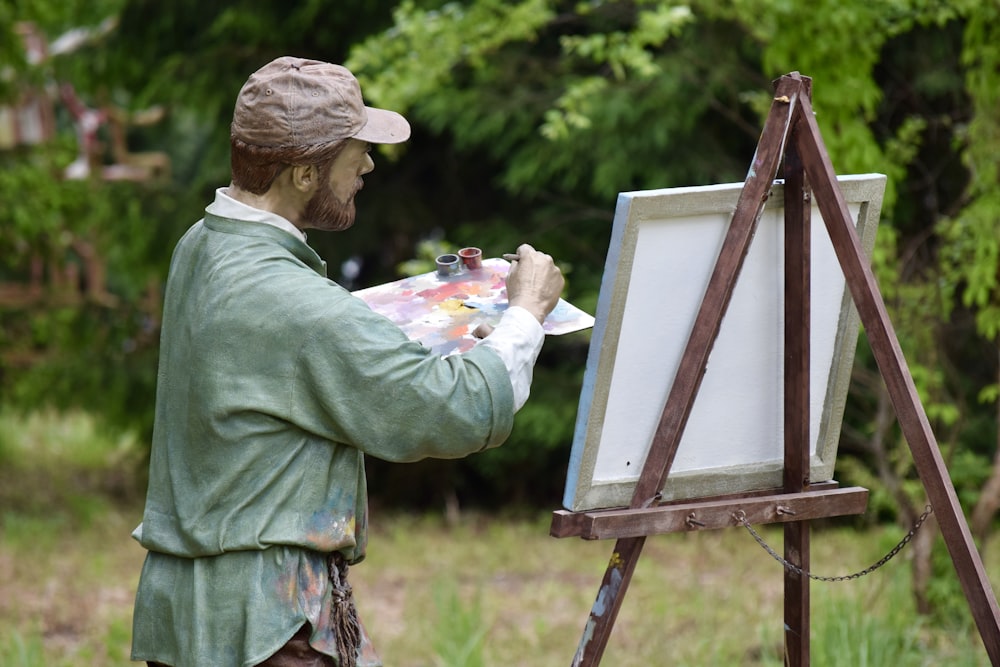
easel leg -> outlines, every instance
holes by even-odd
[[[809,455],[811,306],[811,200],[802,162],[795,139],[803,124],[796,119],[792,124],[784,162],[785,191],[784,249],[785,257],[784,294],[784,449],[783,487],[786,493],[799,493],[807,487],[810,468]],[[785,666],[790,667],[808,667],[810,663],[810,602],[809,579],[805,575],[786,569],[784,573],[784,632]],[[787,523],[784,529],[785,559],[806,573],[810,567],[810,533],[808,521]]]
[[[784,608],[785,624],[784,631],[785,665],[789,667],[808,667],[810,663],[810,590],[808,577],[785,569],[784,578]],[[790,522],[784,526],[785,560],[807,571],[809,566],[810,528],[808,522]]]
[[[572,663],[573,667],[592,667],[599,665],[615,621],[645,542],[645,537],[617,539],[612,556],[585,628],[576,654]]]

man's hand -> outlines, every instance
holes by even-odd
[[[564,286],[564,278],[550,256],[536,250],[528,244],[523,244],[517,248],[517,258],[513,260],[506,282],[508,301],[511,306],[520,306],[529,311],[541,323],[557,304]]]

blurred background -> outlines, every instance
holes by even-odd
[[[3,0],[0,15],[0,514],[7,532],[36,516],[68,511],[68,521],[97,516],[108,507],[142,508],[155,386],[161,293],[173,245],[228,180],[228,127],[236,93],[249,74],[276,56],[288,54],[346,64],[358,76],[368,103],[400,111],[414,126],[409,143],[375,150],[376,167],[359,195],[356,227],[339,234],[312,233],[309,239],[341,283],[354,290],[424,270],[439,252],[475,244],[490,258],[528,242],[556,257],[567,277],[566,299],[594,313],[618,191],[743,181],[771,100],[771,81],[793,70],[813,78],[813,106],[835,169],[840,174],[880,172],[889,180],[873,262],[897,332],[979,546],[987,551],[1000,505],[1000,455],[998,451],[1000,290],[1000,5],[994,0],[823,0],[807,3],[778,0],[461,0],[172,0]],[[586,332],[547,340],[528,405],[520,412],[508,445],[468,459],[401,466],[368,461],[374,508],[440,515],[455,523],[465,513],[548,512],[560,504],[589,339]],[[909,529],[926,502],[886,393],[862,335],[840,447],[837,480],[873,491],[866,516],[839,522],[852,530]],[[930,616],[964,603],[956,583],[934,584],[951,563],[931,521],[912,543],[911,591],[918,613]]]

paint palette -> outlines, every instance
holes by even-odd
[[[444,356],[470,350],[478,340],[471,333],[479,325],[485,323],[495,326],[508,306],[505,281],[511,265],[505,259],[483,259],[482,268],[462,271],[454,275],[444,276],[435,271],[406,278],[353,292],[375,311],[387,317],[403,330],[409,338]],[[560,335],[589,328],[594,325],[594,318],[561,298],[556,307],[543,323],[545,334]]]

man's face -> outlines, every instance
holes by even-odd
[[[319,168],[319,184],[316,191],[307,203],[302,216],[303,227],[331,231],[342,231],[353,225],[356,211],[354,201],[355,194],[363,187],[362,176],[373,170],[374,164],[369,152],[371,144],[354,139],[349,139],[348,143],[334,161]]]

